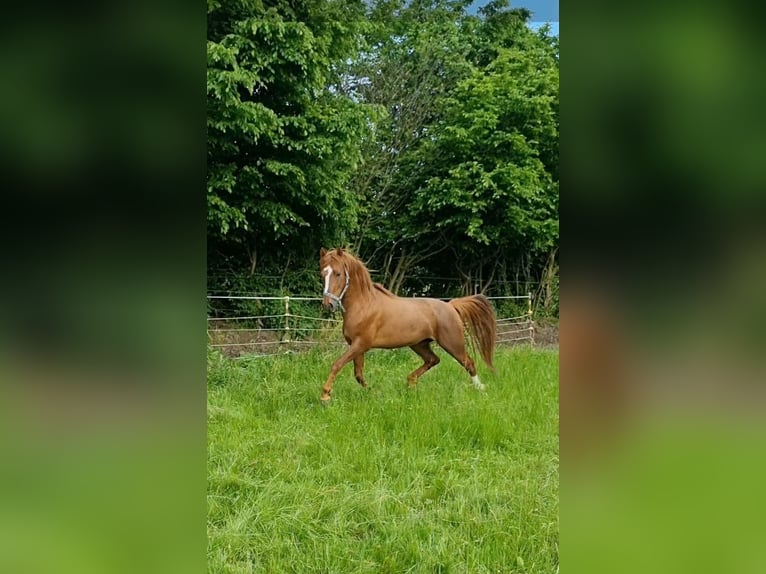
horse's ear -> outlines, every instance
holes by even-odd
[[[323,246],[320,251],[320,257],[324,257],[327,253],[327,248],[326,250]]]
[[[337,255],[342,255],[344,252],[343,248],[341,247],[337,247],[336,250]]]

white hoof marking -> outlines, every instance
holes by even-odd
[[[486,390],[486,387],[481,382],[478,375],[475,375],[470,378],[473,384],[473,385],[476,389],[482,391]]]

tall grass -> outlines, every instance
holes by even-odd
[[[405,377],[421,361],[409,350],[371,352],[367,357],[365,373],[372,390],[364,390],[353,380],[353,366],[346,366],[336,381],[331,407],[319,405],[320,388],[336,355],[324,352],[234,362],[211,354],[208,363],[208,559],[210,572],[431,572],[556,572],[558,565],[558,353],[521,348],[497,352],[495,375],[479,370],[489,389],[483,394],[472,388],[466,372],[449,356],[422,378],[415,389],[407,390]]]

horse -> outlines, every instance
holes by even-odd
[[[464,330],[466,330],[486,365],[494,372],[492,361],[496,339],[496,315],[488,299],[482,294],[453,299],[447,302],[438,299],[398,297],[381,285],[372,281],[368,269],[357,257],[339,247],[333,250],[320,249],[320,275],[324,283],[322,306],[327,310],[341,310],[343,318],[343,335],[349,346],[348,350],[333,363],[328,377],[322,388],[320,400],[324,405],[330,401],[334,381],[338,373],[348,362],[353,361],[356,381],[364,388],[368,388],[363,372],[365,352],[373,348],[393,349],[408,346],[424,360],[423,364],[407,376],[408,387],[416,386],[419,377],[439,363],[440,359],[431,348],[433,340],[466,369],[475,388],[483,391],[486,387],[481,383],[473,360],[466,351]]]

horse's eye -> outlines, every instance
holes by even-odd
[[[339,278],[340,274],[339,272],[335,272],[334,274],[337,278],[338,276]]]

